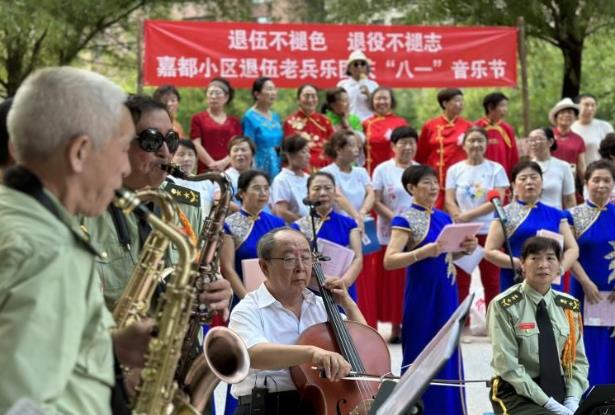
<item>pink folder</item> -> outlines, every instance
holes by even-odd
[[[481,223],[456,223],[447,225],[443,228],[435,242],[443,241],[443,245],[442,252],[458,252],[462,251],[461,244],[467,236],[475,236],[484,224]]]

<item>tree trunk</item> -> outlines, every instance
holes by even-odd
[[[583,45],[582,41],[578,44],[566,44],[560,45],[564,60],[564,68],[561,98],[569,97],[573,99],[579,95],[581,80]]]

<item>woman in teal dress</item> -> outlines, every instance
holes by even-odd
[[[591,163],[587,168],[585,178],[589,196],[585,203],[571,209],[573,228],[579,247],[580,253],[578,261],[572,267],[574,277],[571,282],[571,294],[583,302],[588,301],[593,304],[601,300],[602,296],[599,292],[610,292],[609,299],[615,302],[615,236],[613,230],[615,226],[615,206],[608,201],[614,187],[615,168],[611,162],[606,160],[599,160]],[[590,326],[586,320],[583,333],[586,353],[590,364],[589,371],[590,385],[605,384],[615,384],[615,336],[611,337],[615,332],[613,327]]]
[[[507,218],[506,231],[511,247],[515,268],[520,271],[521,267],[520,256],[523,244],[529,237],[536,236],[538,231],[544,230],[560,234],[563,238],[563,246],[562,273],[571,268],[578,256],[578,247],[567,221],[568,214],[539,202],[542,189],[542,170],[536,162],[530,161],[523,161],[515,165],[511,171],[512,183],[515,199],[508,205],[503,208]],[[499,220],[495,219],[490,226],[485,245],[485,258],[489,261],[501,268],[500,277],[500,293],[515,284],[515,272],[513,272],[508,254],[502,250],[505,244],[505,237]],[[563,291],[561,281],[552,283],[554,290]]]
[[[277,97],[277,90],[273,82],[270,78],[262,77],[255,80],[252,87],[252,94],[255,104],[243,115],[242,124],[244,135],[249,137],[254,141],[256,148],[256,152],[254,158],[255,167],[267,173],[272,180],[280,172],[280,159],[276,149],[281,145],[283,134],[283,130],[280,115],[270,110]]]
[[[463,252],[456,254],[441,252],[440,243],[435,242],[442,229],[453,222],[449,215],[442,211],[434,208],[439,192],[439,184],[436,173],[431,167],[422,165],[407,167],[402,176],[402,185],[413,196],[413,203],[402,215],[393,217],[391,237],[384,258],[384,267],[389,270],[407,267],[406,283],[402,329],[402,372],[414,361],[454,312],[458,304],[458,298],[453,261],[455,257],[473,252],[477,245],[477,239],[469,236],[462,244]],[[423,396],[424,415],[461,415],[466,413],[464,389],[455,387],[429,386]],[[435,377],[439,379],[463,380],[463,367],[461,353],[458,349]]]
[[[335,198],[336,188],[334,177],[328,172],[321,171],[312,174],[307,180],[308,198],[312,201],[321,203],[315,208],[317,215],[315,219],[317,240],[326,240],[348,248],[354,251],[354,258],[343,275],[336,276],[344,281],[350,295],[356,301],[357,295],[355,282],[363,266],[363,258],[360,232],[355,220],[333,211],[333,202]],[[310,241],[314,238],[311,219],[309,214],[290,225],[305,234]]]

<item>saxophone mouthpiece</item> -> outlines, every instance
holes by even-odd
[[[182,171],[178,165],[170,163],[164,163],[160,165],[160,168],[164,171],[173,176],[180,179],[186,179],[188,176]]]
[[[142,204],[140,199],[136,195],[135,193],[128,190],[124,188],[120,188],[115,191],[116,196],[113,203],[119,208],[127,213],[134,212],[138,216],[144,219],[151,213],[149,209]]]

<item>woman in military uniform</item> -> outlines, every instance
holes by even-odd
[[[586,171],[585,178],[589,196],[586,202],[569,210],[573,219],[573,228],[580,250],[579,260],[572,268],[575,278],[571,280],[571,294],[583,301],[594,303],[601,301],[607,292],[611,292],[610,297],[611,301],[615,301],[615,271],[615,239],[612,231],[615,226],[615,205],[608,202],[614,187],[615,175],[615,168],[609,160],[599,160],[590,164]],[[595,326],[586,324],[584,328],[584,340],[587,345],[587,356],[590,363],[589,380],[591,385],[602,384],[615,384],[615,337],[612,337],[613,327]]]
[[[489,307],[487,317],[488,332],[492,343],[493,353],[492,365],[496,376],[493,381],[490,398],[496,414],[525,415],[551,414],[572,415],[578,407],[580,398],[588,386],[588,365],[583,340],[579,302],[572,297],[551,289],[553,278],[561,274],[561,250],[558,240],[541,237],[532,237],[524,243],[521,254],[521,266],[525,281],[515,285],[496,297]]]

